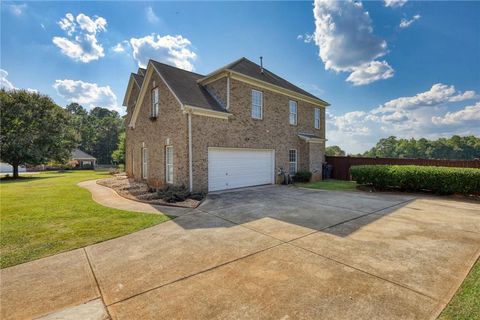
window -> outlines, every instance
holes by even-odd
[[[160,93],[159,92],[159,87],[152,89],[151,98],[152,99],[151,116],[152,118],[156,118],[158,116],[159,110],[159,104],[160,96],[159,98]]]
[[[295,174],[297,171],[297,150],[293,149],[292,149],[290,150],[289,151],[289,171],[290,175],[295,175]]]
[[[314,125],[315,129],[320,129],[320,110],[319,108],[315,108],[314,111]]]
[[[252,90],[252,118],[257,119],[262,119],[263,113],[263,92],[255,90]]]
[[[167,146],[166,149],[165,154],[166,162],[165,160],[166,170],[166,182],[171,184],[172,182],[173,184],[173,147],[171,146]]]
[[[297,125],[297,102],[295,101],[290,100],[289,103],[289,123],[292,125]]]
[[[148,153],[147,148],[142,148],[141,159],[142,157],[142,179],[147,179],[147,175],[148,159]]]

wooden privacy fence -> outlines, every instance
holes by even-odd
[[[457,167],[476,168],[480,168],[480,159],[472,160],[446,160],[424,159],[396,158],[375,158],[361,157],[339,156],[326,156],[326,162],[334,167],[333,168],[331,178],[333,179],[346,180],[350,180],[350,167],[357,165],[379,165],[383,164],[392,165],[409,165],[432,166]]]

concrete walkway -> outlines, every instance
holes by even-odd
[[[92,195],[92,199],[96,202],[104,206],[116,209],[129,211],[149,213],[165,214],[175,216],[180,216],[192,211],[194,209],[155,205],[136,201],[125,198],[116,193],[113,189],[97,184],[97,180],[92,180],[88,181],[84,181],[77,184],[77,185],[90,191]]]
[[[43,317],[48,319],[349,319],[435,319],[453,295],[480,254],[480,204],[434,198],[346,192],[321,191],[275,186],[210,195],[199,208],[172,220],[129,235],[90,246],[1,270],[1,319],[27,319]]]

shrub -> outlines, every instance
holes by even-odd
[[[297,182],[309,182],[312,176],[312,173],[308,171],[299,171],[295,174],[294,179],[294,181]]]
[[[398,165],[364,165],[360,166],[353,166],[349,169],[353,179],[359,184],[366,184],[380,190],[393,187],[408,191],[428,190],[440,194],[451,194],[455,193],[470,194],[480,194],[480,169],[468,168],[456,168],[446,167]]]
[[[192,193],[184,186],[167,186],[166,188],[157,190],[157,195],[163,200],[169,203],[172,203],[184,201],[190,198],[199,201],[203,199],[205,195],[204,193]]]

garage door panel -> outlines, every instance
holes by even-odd
[[[273,183],[273,173],[274,151],[270,150],[238,149],[232,149],[210,148],[209,153],[208,166],[209,170],[208,174],[209,180],[209,191],[221,190],[235,188]]]

